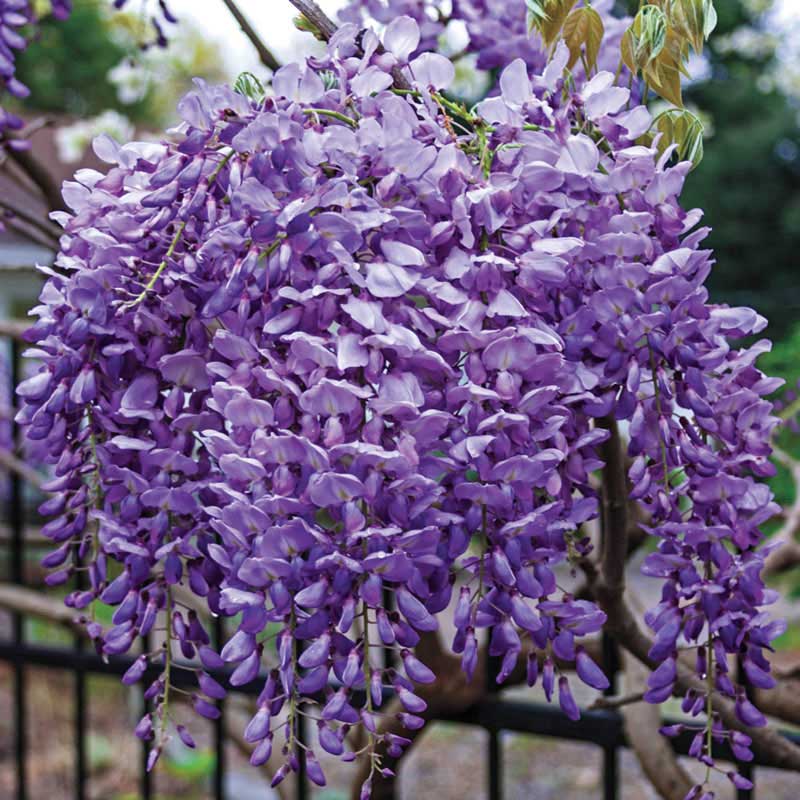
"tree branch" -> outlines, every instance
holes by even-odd
[[[24,334],[30,326],[28,323],[17,321],[0,321],[0,336],[2,336],[24,341]]]
[[[292,5],[307,19],[325,41],[329,41],[338,30],[337,26],[325,13],[314,0],[288,0]],[[411,86],[399,67],[395,66],[391,71],[395,88],[404,91],[410,90]],[[375,52],[379,54],[386,53],[384,49],[380,44]]]
[[[795,539],[796,534],[800,531],[800,463],[791,456],[778,448],[774,446],[773,451],[776,458],[791,472],[795,488],[795,498],[794,502],[787,512],[782,526],[769,541],[770,545],[781,544],[778,548],[772,551],[765,560],[764,571],[765,576],[772,575],[786,571],[800,564],[800,544]]]
[[[9,146],[6,150],[10,159],[21,169],[40,190],[51,210],[68,210],[62,196],[61,190],[50,174],[40,162],[27,150],[18,150]]]
[[[242,31],[255,48],[262,64],[273,72],[278,70],[281,65],[275,56],[262,40],[249,21],[241,11],[238,6],[235,0],[221,0],[239,25]]]
[[[612,418],[606,418],[600,422],[600,426],[610,431],[610,437],[603,445],[603,455],[605,463],[603,470],[603,523],[601,567],[601,578],[606,591],[617,596],[622,596],[625,586],[625,571],[628,554],[628,491],[625,467],[625,456],[616,421]]]
[[[33,616],[44,620],[62,625],[83,636],[87,635],[85,627],[75,620],[75,612],[66,607],[59,598],[53,598],[43,594],[40,589],[31,589],[5,583],[0,583],[0,608],[19,614]]]
[[[16,473],[27,482],[38,489],[41,487],[42,479],[38,472],[23,461],[10,451],[0,446],[0,466],[11,472]]]
[[[325,13],[314,0],[289,0],[294,7],[304,16],[321,35],[327,41],[331,39],[338,29],[336,25]]]
[[[620,526],[609,530],[606,537],[610,550],[604,548],[603,576],[594,587],[598,603],[607,615],[607,630],[618,643],[651,669],[655,669],[659,664],[648,656],[653,641],[640,627],[634,614],[624,597],[624,576],[620,582],[615,553],[628,550],[624,541],[627,529],[627,506],[628,496],[624,470],[624,460],[618,458],[623,449],[618,431],[612,429],[612,435],[605,448],[604,487],[604,505],[608,510],[609,523]],[[782,768],[800,771],[800,748],[771,728],[752,728],[745,725],[738,719],[733,701],[715,692],[712,696],[712,707],[728,728],[745,731],[751,738],[754,750],[763,754],[769,754],[776,765]],[[679,696],[692,689],[702,695],[706,693],[707,685],[679,660],[674,693]],[[611,530],[621,531],[612,535]]]
[[[664,800],[684,800],[694,783],[678,761],[669,741],[658,733],[661,721],[660,707],[646,703],[641,702],[623,708],[622,712],[626,736],[639,761],[640,765],[655,789]],[[647,669],[632,656],[626,655],[623,660],[626,688],[642,697],[645,689],[648,673]]]
[[[48,246],[57,250],[62,230],[47,219],[42,219],[29,211],[16,205],[5,198],[0,198],[0,208],[23,221],[40,232],[43,236],[47,237]]]

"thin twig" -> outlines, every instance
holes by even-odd
[[[40,231],[46,236],[53,239],[53,243],[57,248],[59,238],[62,232],[61,229],[48,220],[44,219],[12,202],[7,198],[0,198],[0,207]]]
[[[54,251],[58,249],[58,243],[53,241],[42,233],[37,229],[30,226],[21,220],[13,217],[7,217],[2,220],[2,224],[15,232],[24,239],[40,246],[45,249]],[[29,264],[23,265],[27,268]]]
[[[65,606],[60,598],[50,597],[46,595],[39,589],[26,588],[6,583],[0,583],[0,608],[17,613],[31,616],[66,626],[85,637],[86,629],[78,620],[75,612]]]
[[[23,461],[7,449],[0,447],[0,467],[17,474],[27,482],[38,489],[41,488],[42,479],[38,472]]]
[[[222,0],[225,5],[239,25],[242,31],[253,45],[257,52],[260,60],[263,65],[274,72],[278,70],[281,65],[277,58],[266,45],[249,21],[241,11],[234,0]]]
[[[644,697],[645,691],[636,691],[628,694],[615,696],[600,696],[588,707],[590,710],[603,709],[614,709],[633,704],[642,702]]]
[[[3,321],[0,321],[0,336],[24,341],[24,335],[30,326],[30,324],[23,321],[7,320]]]
[[[338,30],[337,26],[327,15],[314,0],[288,0],[309,22],[325,41],[329,41]],[[394,67],[391,72],[396,90],[411,91],[411,86],[399,67]],[[381,45],[375,51],[380,54],[385,52]]]
[[[51,210],[67,210],[60,188],[45,167],[27,150],[19,150],[12,147],[6,148],[9,157],[40,190]]]

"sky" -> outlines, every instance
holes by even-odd
[[[169,7],[179,17],[191,18],[198,27],[219,43],[221,53],[231,74],[235,75],[244,70],[259,71],[259,61],[255,51],[221,0],[170,0]],[[238,7],[259,33],[272,52],[284,63],[312,51],[316,45],[313,38],[295,29],[291,21],[298,13],[287,0],[236,0]],[[345,0],[316,0],[331,17],[345,4]]]
[[[229,73],[234,76],[245,69],[260,73],[259,62],[254,50],[244,36],[221,0],[170,0],[169,7],[179,16],[191,18],[199,27],[218,42]],[[286,62],[309,52],[315,45],[313,38],[296,30],[291,23],[296,11],[287,0],[237,0],[237,4],[281,62]],[[779,22],[800,21],[800,2],[796,0],[782,0],[782,6],[779,11]],[[337,9],[344,5],[345,0],[318,0],[321,7],[333,17]]]

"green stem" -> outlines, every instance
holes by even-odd
[[[656,408],[659,418],[663,417],[660,389],[658,382],[656,362],[652,348],[648,343],[648,347],[650,358],[650,364],[653,383]],[[658,436],[664,474],[664,484],[666,492],[669,496],[670,490],[668,463],[666,445],[659,431]]]
[[[373,713],[373,705],[371,693],[371,684],[373,674],[370,659],[370,648],[369,625],[368,606],[362,599],[362,620],[364,644],[364,657],[363,655],[366,704],[366,709],[369,714]],[[374,735],[370,731],[366,731],[369,739],[368,749],[370,761],[370,778],[374,772],[380,759],[376,752]]]
[[[166,622],[165,663],[164,675],[165,681],[161,718],[161,731],[160,736],[162,746],[166,738],[167,724],[169,716],[169,707],[172,661],[172,625],[173,603],[171,589],[168,585],[166,588],[166,612],[167,618]]]
[[[147,296],[154,288],[158,280],[167,266],[169,259],[173,256],[179,242],[187,225],[188,220],[184,220],[178,227],[175,233],[168,249],[164,257],[144,288],[133,300],[123,304],[122,309],[128,309],[133,308],[145,300]],[[233,155],[234,151],[227,153],[211,174],[208,181],[209,189],[213,184],[221,171]]]
[[[309,116],[317,115],[320,116],[326,116],[342,122],[353,128],[358,128],[358,122],[342,113],[334,110],[317,108],[307,108],[302,111]]]
[[[297,705],[296,687],[295,689],[294,681],[289,700],[289,709],[287,723],[289,730],[289,737],[287,743],[288,752],[291,753],[295,745]],[[292,669],[295,670],[296,658],[296,651],[297,643],[293,634],[296,620],[294,603],[292,602],[290,615],[289,628],[292,635]]]
[[[713,740],[713,704],[714,682],[714,659],[713,640],[710,628],[710,620],[709,625],[708,640],[706,646],[706,713],[707,717],[706,724],[706,754],[710,760],[712,756]],[[705,569],[705,574],[706,580],[710,581],[712,577],[712,570],[710,562],[706,562]],[[706,771],[705,782],[708,783],[711,771],[711,767],[707,765]]]

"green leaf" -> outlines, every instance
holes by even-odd
[[[691,161],[694,167],[698,166],[704,155],[704,126],[698,117],[689,110],[676,108],[665,111],[658,115],[653,122],[651,129],[660,132],[662,136],[658,144],[658,150],[661,155],[673,144],[677,145],[676,155],[680,161]]]
[[[667,41],[668,21],[666,16],[661,9],[653,5],[646,5],[639,10],[629,30],[631,54],[630,58],[637,70],[643,70],[662,53]]]
[[[702,53],[704,43],[709,37],[717,25],[717,13],[714,6],[713,0],[677,0],[674,10],[675,25],[691,44],[696,53]]]
[[[667,42],[659,54],[643,71],[643,75],[649,86],[653,89],[663,98],[674,105],[683,107],[681,77],[686,74],[685,60],[688,50],[688,46],[683,38],[672,27],[667,30]]]
[[[564,40],[570,51],[570,61],[568,65],[571,69],[584,52],[588,69],[590,70],[595,67],[605,31],[602,19],[597,11],[589,5],[571,11],[564,24],[563,31]]]
[[[536,25],[540,33],[545,44],[548,48],[557,40],[561,33],[566,19],[572,9],[578,0],[547,0],[543,5],[546,17],[538,21]]]
[[[238,76],[233,87],[236,92],[246,97],[254,102],[259,103],[263,100],[266,94],[265,88],[257,76],[250,72],[245,71]]]
[[[536,29],[541,30],[541,25],[549,19],[548,15],[544,8],[545,0],[525,0],[527,9],[528,23],[528,27],[529,33]]]

